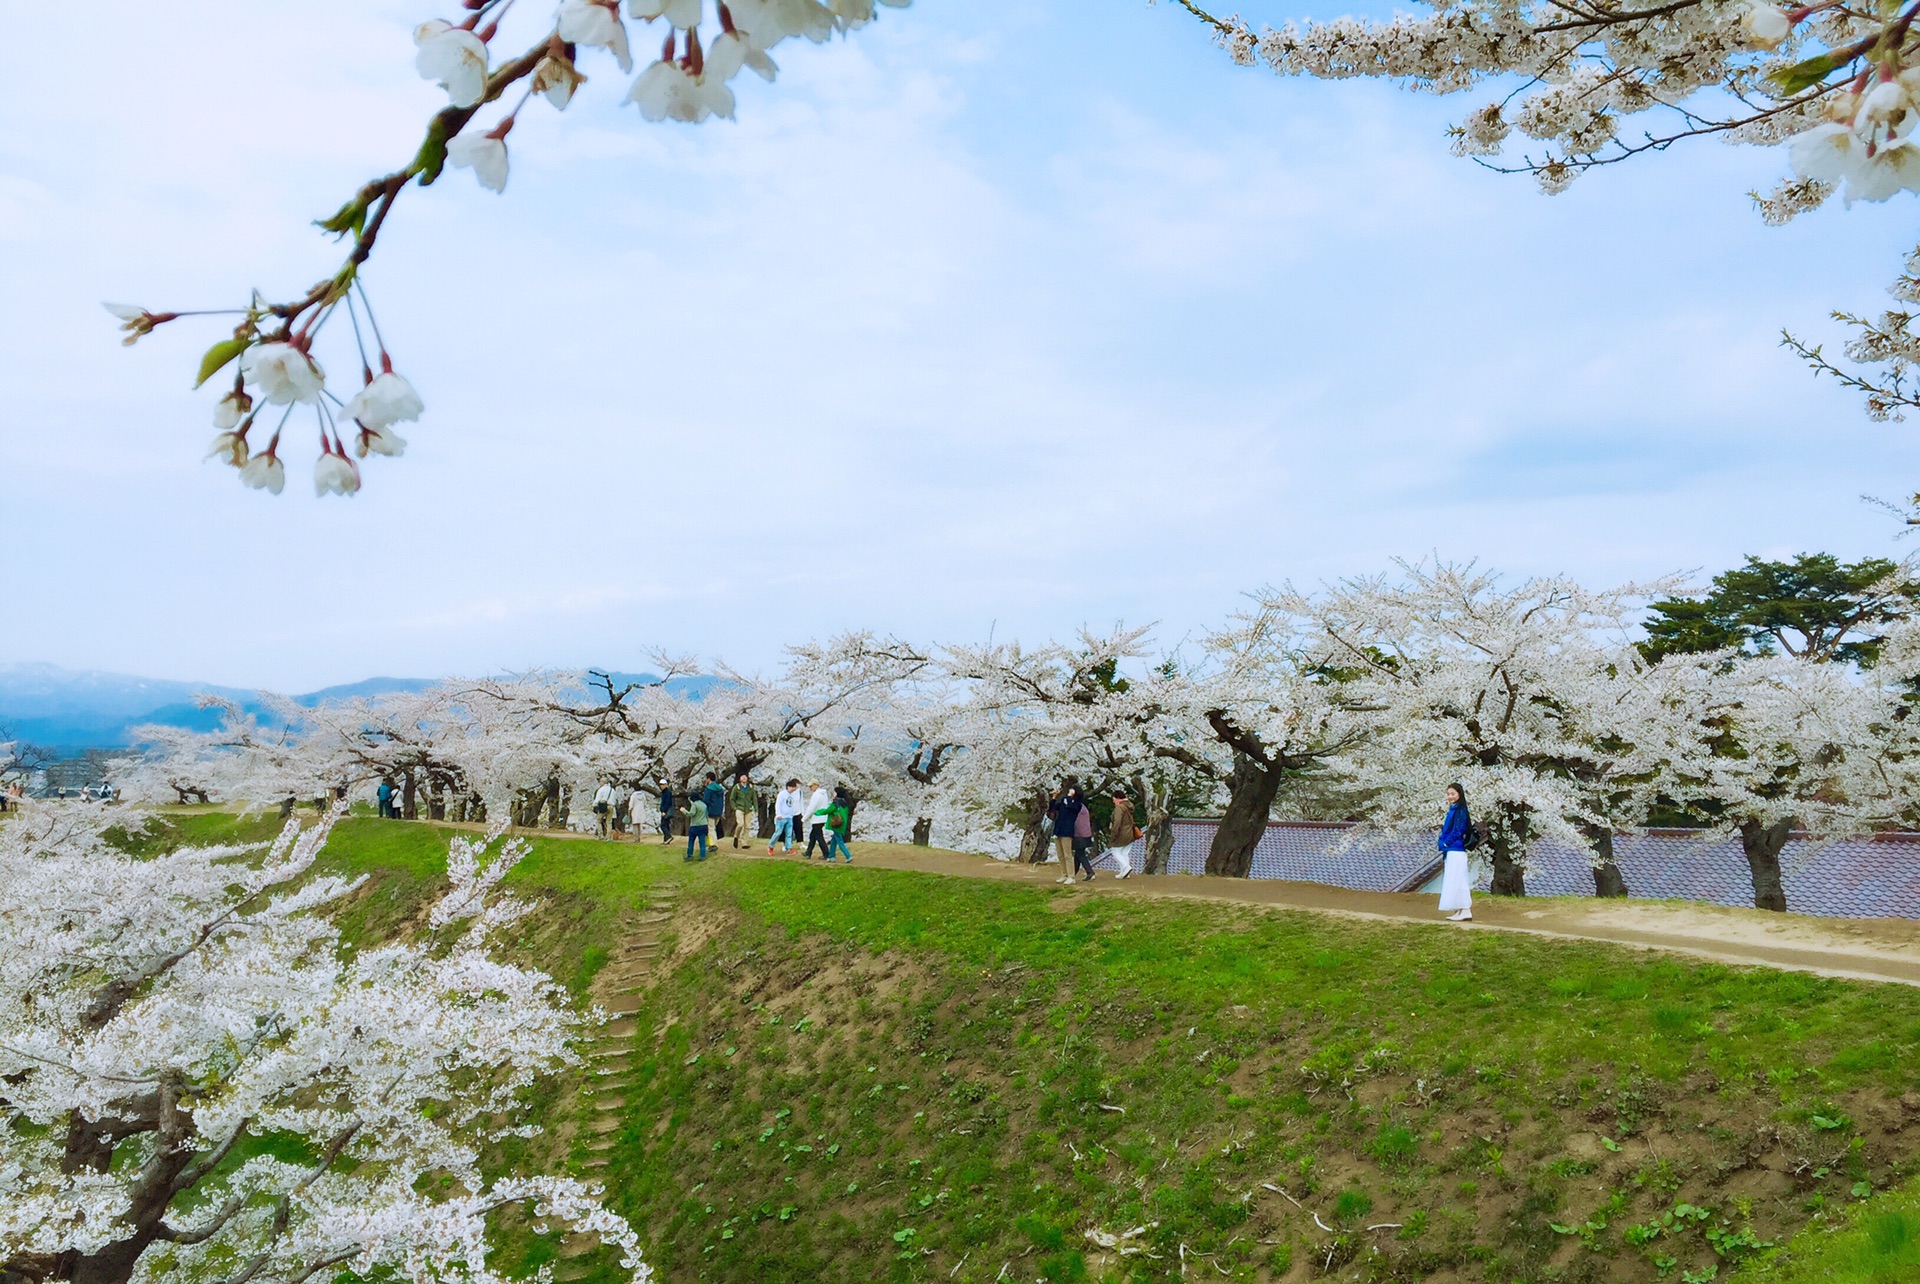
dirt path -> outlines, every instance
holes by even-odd
[[[1473,923],[1455,925],[1440,918],[1435,895],[1366,892],[1314,883],[1179,875],[1117,879],[1104,872],[1093,882],[1077,884],[1065,894],[1197,899],[1429,924],[1435,930],[1507,931],[1592,940],[1684,953],[1731,964],[1756,965],[1858,979],[1920,985],[1920,922],[1901,919],[1835,919],[1688,903],[1476,896]],[[939,850],[889,844],[854,844],[856,864],[1057,887],[1058,865],[1029,866]],[[728,851],[727,858],[798,859],[790,857]]]
[[[1494,930],[1598,941],[1687,954],[1721,962],[1920,986],[1920,921],[1901,919],[1846,919],[1774,913],[1691,902],[1476,896],[1472,924],[1446,923],[1437,912],[1437,895],[1368,892],[1315,883],[1181,875],[1117,879],[1104,872],[1094,882],[1077,884],[1065,894],[1187,898],[1426,924],[1437,930]],[[1057,887],[1058,865],[1032,866],[933,848],[854,842],[857,865]],[[798,859],[798,855],[766,857],[756,844],[750,849],[715,848],[728,859]],[[561,831],[537,831],[539,837],[590,837]]]

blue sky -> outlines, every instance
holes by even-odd
[[[1846,392],[1815,381],[1776,343],[1781,326],[1830,338],[1829,308],[1873,309],[1915,235],[1912,203],[1824,210],[1783,230],[1763,227],[1744,196],[1783,172],[1781,153],[1706,142],[1588,177],[1556,199],[1448,155],[1443,128],[1476,100],[1409,95],[1382,84],[1289,82],[1233,66],[1175,6],[923,1],[827,48],[781,46],[778,84],[742,81],[737,124],[654,126],[617,107],[625,81],[604,57],[566,115],[530,106],[512,137],[514,175],[500,198],[459,172],[405,199],[367,277],[391,346],[429,405],[404,461],[377,461],[353,501],[313,499],[304,446],[277,501],[202,462],[211,398],[186,388],[210,328],[120,347],[100,299],[186,307],[299,289],[337,261],[307,222],[410,153],[439,93],[413,76],[409,30],[433,8],[382,0],[221,1],[114,14],[79,43],[55,7],[9,6],[0,16],[7,47],[69,50],[19,67],[0,147],[0,504],[9,533],[0,657],[295,690],[382,673],[433,674],[590,663],[635,667],[651,643],[767,666],[784,643],[857,625],[939,639],[1060,635],[1082,624],[1157,620],[1168,642],[1208,627],[1259,584],[1376,572],[1396,556],[1476,557],[1513,575],[1563,571],[1605,583],[1796,551],[1892,554],[1895,523],[1858,499],[1920,487],[1913,427],[1870,424]]]

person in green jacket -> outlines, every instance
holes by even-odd
[[[708,826],[709,814],[705,803],[699,795],[695,795],[689,805],[680,809],[686,820],[687,852],[684,860],[690,862],[694,860],[695,839],[698,840],[700,862],[706,860],[708,855]]]
[[[836,849],[847,863],[853,863],[848,842],[850,835],[850,819],[852,804],[844,786],[837,786],[827,813],[828,846],[825,860],[831,862]]]
[[[746,773],[741,773],[729,793],[728,802],[733,814],[732,846],[736,849],[740,847],[740,837],[751,822],[757,827],[757,795]]]

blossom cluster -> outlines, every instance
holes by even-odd
[[[292,822],[268,851],[192,847],[139,859],[106,840],[100,815],[41,803],[0,829],[0,1070],[9,1086],[0,1108],[0,1275],[40,1279],[34,1264],[61,1259],[77,1278],[141,1281],[235,1278],[282,1284],[349,1271],[360,1277],[501,1284],[508,1278],[489,1259],[495,1213],[514,1204],[611,1244],[636,1283],[650,1278],[631,1227],[603,1207],[596,1191],[572,1179],[527,1175],[493,1181],[480,1171],[478,1148],[536,1077],[573,1063],[582,1016],[549,977],[493,959],[489,934],[517,911],[497,893],[498,878],[522,853],[457,838],[436,925],[464,921],[468,928],[450,944],[391,942],[347,952],[326,912],[359,884],[314,869],[335,816],[303,831]]]
[[[319,443],[312,478],[316,495],[354,495],[362,485],[360,462],[371,455],[400,456],[407,445],[394,426],[418,420],[425,407],[409,382],[395,372],[360,276],[394,202],[409,184],[430,185],[447,165],[468,171],[488,190],[504,192],[511,167],[507,140],[523,107],[535,97],[562,111],[588,78],[578,64],[583,49],[609,55],[623,74],[633,72],[629,21],[663,32],[659,55],[632,80],[625,97],[647,121],[701,122],[735,115],[736,99],[730,83],[744,69],[772,82],[778,73],[770,51],[790,37],[820,43],[873,22],[877,4],[903,8],[910,0],[711,0],[656,0],[577,0],[564,0],[530,30],[531,44],[512,57],[496,56],[513,0],[467,0],[462,20],[430,19],[414,30],[415,69],[446,92],[448,106],[431,119],[425,143],[410,165],[367,184],[321,227],[352,242],[352,250],[339,272],[292,302],[270,303],[255,295],[230,337],[215,344],[203,358],[196,387],[235,365],[234,381],[214,410],[215,435],[207,456],[233,466],[245,485],[277,494],[285,487],[282,435],[294,413],[311,411]],[[321,329],[343,309],[349,316],[361,374],[359,386],[343,397],[330,382],[314,350]],[[188,313],[109,304],[130,344]],[[480,111],[518,85],[523,89],[515,105],[490,124],[475,123]]]

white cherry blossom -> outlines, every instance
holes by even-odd
[[[313,480],[316,497],[334,493],[349,496],[357,492],[361,484],[357,466],[345,455],[336,453],[330,448],[323,451],[316,461]]]
[[[240,478],[246,486],[257,489],[263,489],[275,495],[281,494],[285,483],[284,466],[274,451],[270,450],[247,460],[240,468]]]
[[[562,40],[575,44],[608,49],[615,57],[623,73],[633,70],[626,29],[619,15],[618,0],[565,0],[558,13],[556,30]]]
[[[382,429],[397,423],[417,420],[425,407],[408,380],[388,369],[375,376],[342,408],[341,416],[359,423],[365,429]]]
[[[440,20],[432,20],[419,26],[415,31],[416,67],[422,77],[440,84],[447,91],[452,106],[466,108],[479,104],[485,98],[489,57],[486,44],[472,31]]]
[[[216,405],[213,422],[215,427],[224,430],[234,429],[245,419],[252,408],[252,398],[242,390],[237,389],[224,395]]]
[[[549,54],[536,66],[531,82],[533,91],[544,96],[557,110],[565,110],[578,88],[586,79],[569,59]],[[630,60],[623,69],[630,65]]]
[[[508,179],[509,163],[506,141],[491,134],[477,136],[463,134],[449,142],[447,153],[448,162],[454,166],[472,169],[480,185],[497,193],[503,191]]]
[[[248,382],[257,385],[267,402],[277,405],[310,404],[318,401],[325,382],[324,372],[307,352],[289,342],[274,342],[251,346],[240,358],[241,373]]]
[[[702,0],[629,0],[628,11],[631,17],[648,22],[658,18],[665,18],[670,25],[679,30],[690,30],[698,26],[702,15]]]
[[[447,890],[427,917],[439,934],[421,943],[373,942],[348,952],[327,914],[361,883],[314,869],[338,811],[304,832],[295,820],[269,849],[191,848],[136,858],[101,838],[108,822],[139,830],[141,817],[39,803],[0,828],[0,1158],[0,1277],[43,1280],[59,1258],[62,1278],[149,1283],[243,1277],[257,1284],[293,1284],[350,1270],[360,1278],[500,1284],[494,1214],[511,1206],[611,1246],[633,1284],[650,1279],[635,1233],[581,1181],[532,1174],[486,1179],[478,1150],[500,1115],[520,1113],[536,1079],[580,1062],[572,1045],[588,1020],[549,977],[492,958],[494,935],[526,912],[499,887],[525,846],[456,838],[450,846]]]
[[[357,438],[356,451],[359,457],[365,458],[369,452],[394,457],[403,456],[407,442],[388,427],[371,428],[363,426]]]
[[[248,448],[244,437],[230,431],[218,433],[210,445],[206,458],[219,458],[236,468],[243,468],[248,459]]]

